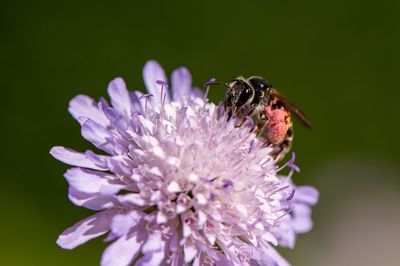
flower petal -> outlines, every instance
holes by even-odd
[[[111,101],[112,106],[122,114],[126,115],[128,118],[131,114],[132,108],[131,99],[130,95],[126,87],[126,85],[123,79],[118,77],[113,80],[109,83],[108,90],[108,94],[110,95]]]
[[[105,195],[97,193],[92,193],[92,194],[79,191],[72,187],[69,187],[69,192],[68,196],[71,202],[78,206],[80,206],[93,210],[102,210],[121,205],[118,201],[114,195]]]
[[[149,204],[149,202],[142,198],[140,194],[138,193],[128,193],[130,194],[122,195],[118,195],[117,197],[120,203],[127,206],[137,205],[138,206],[144,206],[145,204]]]
[[[107,195],[110,195],[115,193],[125,186],[117,180],[115,180],[115,177],[109,174],[102,172],[81,168],[72,168],[68,169],[64,176],[67,180],[70,186],[79,191],[85,193],[99,193]]]
[[[104,169],[108,169],[108,162],[109,158],[108,156],[100,155],[96,154],[90,150],[88,150],[85,152],[85,156],[96,165]]]
[[[89,141],[98,148],[110,154],[115,154],[114,140],[116,137],[108,130],[105,127],[98,123],[92,120],[88,119],[83,124],[81,129],[81,133],[84,138]]]
[[[134,164],[132,160],[127,156],[121,155],[117,156],[115,156],[111,157],[108,161],[108,168],[114,173],[121,176],[131,176],[132,174],[132,169],[134,168]]]
[[[105,249],[105,250],[102,256],[101,263],[102,266],[130,265],[137,256],[139,254],[140,248],[142,244],[142,240],[136,235],[128,237],[121,237]]]
[[[192,95],[195,97],[199,98],[203,98],[204,96],[204,92],[200,89],[195,87],[195,88],[192,89]]]
[[[310,205],[314,205],[317,203],[319,196],[319,192],[314,187],[308,186],[298,186],[300,187],[296,187],[296,191],[293,198],[294,201],[299,202]]]
[[[177,69],[172,73],[171,80],[173,98],[175,101],[184,102],[184,101],[189,95],[191,90],[192,82],[192,78],[190,73],[187,68],[183,67]]]
[[[157,251],[154,251],[146,253],[143,257],[139,259],[135,265],[142,266],[153,266],[160,265],[165,256],[165,250],[164,252],[165,245],[165,241],[161,239],[160,243],[161,249]]]
[[[311,209],[308,205],[302,204],[296,204],[292,212],[293,212],[292,224],[293,230],[297,233],[304,233],[310,231],[313,225],[313,223],[311,219]]]
[[[139,224],[139,223],[144,216],[144,213],[140,211],[134,210],[127,213],[122,214],[118,214],[112,219],[111,226],[112,233],[117,236],[121,236],[125,235],[129,232],[131,228]]]
[[[71,165],[87,168],[98,170],[107,170],[104,168],[100,167],[95,164],[84,154],[78,152],[71,149],[60,146],[55,146],[50,150],[50,154],[56,159],[65,163]]]
[[[294,248],[296,240],[296,233],[293,229],[292,227],[288,228],[280,228],[280,232],[281,234],[279,237],[279,245],[283,247],[286,247],[292,249]]]
[[[260,262],[262,265],[272,265],[287,266],[291,266],[273,247],[268,245],[263,249],[264,253],[264,257],[263,255]]]
[[[130,91],[132,92],[129,92],[131,101],[132,109],[135,112],[141,113],[143,111],[141,106],[141,102],[140,102],[138,94],[134,91]]]
[[[111,219],[112,215],[116,214],[116,209],[109,209],[91,216],[77,223],[63,232],[57,240],[57,244],[61,247],[65,249],[72,249],[86,242],[91,239],[95,238],[105,233],[109,230],[109,226]]]
[[[149,101],[154,103],[155,106],[159,106],[161,103],[161,85],[156,84],[157,80],[159,80],[167,82],[167,79],[164,71],[157,61],[151,60],[146,63],[143,69],[143,76],[144,82],[149,93],[153,95],[154,97]],[[169,102],[169,96],[168,89],[164,87],[164,92],[166,96],[166,102]]]
[[[161,250],[162,246],[162,236],[160,231],[156,231],[149,234],[147,241],[144,244],[142,248],[142,252],[145,253],[147,253]]]
[[[195,245],[187,244],[185,244],[184,247],[184,257],[185,263],[188,263],[192,261],[198,252],[198,250]]]
[[[99,110],[96,102],[91,98],[85,95],[78,95],[71,100],[69,104],[69,111],[74,118],[82,125],[88,118],[104,126],[108,125],[109,123],[103,113]]]

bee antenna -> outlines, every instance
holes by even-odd
[[[206,87],[214,85],[223,85],[227,86],[227,84],[224,84],[219,82],[214,78],[212,78],[208,80],[204,83],[204,87]]]
[[[222,85],[228,88],[229,88],[229,87],[228,83],[222,83],[218,82],[215,78],[212,78],[208,80],[204,83],[204,86],[206,90],[204,97],[204,99],[207,99],[210,87],[214,85]]]

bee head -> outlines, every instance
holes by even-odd
[[[240,77],[227,84],[227,90],[225,102],[225,106],[227,110],[230,117],[233,113],[235,113],[239,111],[243,112],[245,107],[248,108],[252,103],[256,93],[255,90],[250,83],[246,80]]]
[[[273,88],[273,86],[266,80],[260,77],[253,76],[249,78],[248,81],[253,87],[254,89],[260,91],[264,91]]]

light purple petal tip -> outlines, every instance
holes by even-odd
[[[86,242],[91,239],[95,238],[105,233],[109,230],[109,226],[111,219],[112,215],[116,212],[114,209],[109,209],[86,218],[82,220],[66,230],[59,236],[57,240],[57,244],[61,247],[65,249],[72,249]]]
[[[65,163],[71,165],[87,168],[98,170],[105,170],[105,168],[100,167],[92,162],[85,154],[81,153],[78,152],[71,149],[60,146],[55,146],[50,150],[50,154],[56,159]]]
[[[204,98],[204,93],[201,89],[194,87],[192,90],[192,95],[198,98]]]
[[[305,233],[311,230],[313,226],[313,223],[311,217],[311,208],[308,206],[301,204],[294,206],[293,213],[293,215],[292,226],[295,232],[298,233]]]
[[[296,196],[295,194],[294,200],[296,200],[296,202],[299,202],[310,205],[315,205],[318,201],[319,197],[319,193],[318,190],[311,186],[299,186],[298,188],[297,186]]]
[[[68,109],[71,114],[81,125],[88,119],[90,119],[102,125],[108,125],[109,123],[104,115],[98,108],[97,102],[96,102],[91,98],[85,95],[78,95],[72,99],[69,103],[69,107]]]
[[[180,67],[173,72],[171,76],[173,99],[176,101],[184,102],[186,98],[190,95],[192,87],[192,77],[188,69],[184,67]]]
[[[130,115],[132,109],[132,105],[130,96],[125,83],[123,79],[118,77],[113,80],[109,83],[108,89],[108,94],[110,95],[111,101],[112,106],[122,114],[124,114],[128,116]]]

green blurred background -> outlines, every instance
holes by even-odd
[[[92,147],[80,137],[79,125],[67,113],[68,101],[77,94],[86,94],[96,98],[105,95],[108,82],[116,76],[123,76],[130,89],[144,89],[141,73],[144,63],[150,59],[157,59],[169,73],[178,66],[185,65],[192,71],[195,86],[201,86],[210,76],[225,81],[242,74],[264,76],[305,111],[312,120],[315,130],[309,131],[296,124],[294,147],[302,173],[295,175],[295,182],[311,184],[320,190],[321,198],[313,213],[315,227],[311,233],[300,236],[295,250],[280,250],[295,265],[400,265],[398,254],[400,245],[400,195],[398,142],[400,115],[398,109],[400,92],[398,83],[400,54],[400,1],[333,0],[314,1],[134,1],[2,1],[0,12],[1,112],[2,162],[0,198],[3,205],[0,225],[2,238],[0,253],[1,265],[97,265],[105,245],[101,240],[95,240],[72,251],[61,250],[55,243],[58,234],[91,212],[75,206],[67,200],[67,185],[62,176],[67,166],[51,158],[48,152],[53,145],[62,145],[81,150]],[[215,87],[209,95],[214,102],[223,100],[223,89]]]

